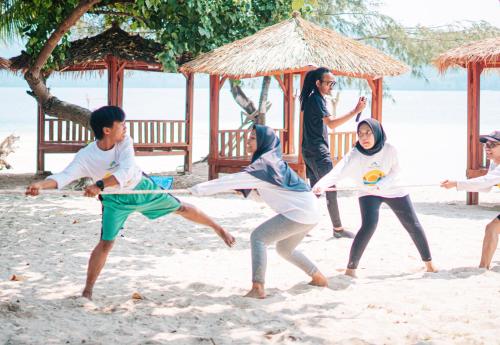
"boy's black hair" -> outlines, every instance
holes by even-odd
[[[90,119],[90,125],[94,133],[96,139],[101,140],[104,136],[103,127],[112,128],[115,121],[122,122],[125,120],[125,114],[123,110],[119,107],[115,106],[104,106],[92,112]]]

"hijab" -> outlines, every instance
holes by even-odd
[[[261,180],[291,191],[301,192],[310,191],[310,187],[295,173],[283,159],[282,156],[280,141],[272,128],[262,125],[254,125],[254,129],[256,133],[257,148],[252,157],[250,165],[242,170]],[[242,191],[246,198],[251,191],[247,189]]]
[[[356,144],[358,151],[365,155],[371,156],[377,153],[382,150],[386,141],[386,135],[384,130],[380,122],[376,120],[371,118],[367,118],[358,123],[357,130],[359,132],[360,127],[363,123],[369,126],[374,136],[375,142],[373,147],[369,149],[366,149],[362,147],[358,140]]]

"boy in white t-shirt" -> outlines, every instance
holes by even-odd
[[[174,212],[191,221],[211,227],[223,240],[228,246],[232,246],[235,242],[234,238],[219,225],[200,210],[192,205],[182,202],[169,194],[111,194],[99,195],[104,190],[110,191],[119,189],[130,190],[156,190],[161,188],[145,175],[136,163],[132,139],[126,133],[125,114],[121,108],[114,106],[106,106],[94,111],[91,115],[90,124],[97,140],[79,151],[72,162],[61,173],[49,176],[45,180],[29,185],[26,190],[26,195],[37,196],[42,189],[61,189],[72,181],[85,177],[91,177],[95,183],[85,189],[84,195],[88,197],[94,197],[98,195],[102,203],[102,224],[100,241],[90,255],[86,285],[81,296],[91,299],[94,285],[106,261],[108,255],[113,246],[114,240],[130,214],[134,212],[139,212],[152,220]]]
[[[490,134],[481,136],[480,141],[485,144],[486,157],[491,161],[488,173],[484,176],[461,181],[456,181],[446,180],[441,183],[441,186],[448,189],[455,188],[460,191],[477,192],[487,192],[496,185],[500,186],[500,131],[497,130]],[[500,233],[500,214],[486,226],[483,242],[482,254],[479,267],[489,269],[492,258],[496,250],[498,242],[498,238]]]

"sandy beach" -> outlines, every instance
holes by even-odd
[[[0,195],[2,237],[0,255],[0,344],[7,344],[376,344],[500,344],[500,253],[495,254],[491,271],[477,269],[485,224],[499,213],[498,192],[482,195],[480,206],[465,206],[465,194],[428,187],[410,191],[421,222],[426,230],[434,260],[440,271],[434,274],[425,273],[417,252],[408,235],[388,208],[382,207],[379,226],[362,259],[357,281],[343,276],[351,241],[332,239],[325,203],[321,201],[322,221],[299,246],[329,278],[329,289],[307,286],[308,277],[277,255],[273,246],[269,249],[266,287],[270,296],[264,301],[240,297],[249,289],[251,273],[249,239],[251,230],[274,213],[264,204],[230,195],[200,198],[186,195],[179,197],[202,208],[236,236],[238,244],[230,250],[208,229],[190,224],[176,215],[149,221],[139,214],[131,216],[115,246],[95,288],[93,302],[79,297],[84,284],[88,257],[100,234],[100,203],[94,199],[48,195],[31,198],[13,195]],[[343,221],[349,229],[357,230],[360,220],[357,198],[352,192],[342,192],[339,199]],[[20,188],[31,179],[30,175],[9,176],[0,174],[0,187]]]

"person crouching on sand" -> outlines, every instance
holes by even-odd
[[[235,242],[234,238],[219,225],[197,208],[180,200],[169,194],[132,194],[126,195],[112,194],[100,195],[102,190],[110,191],[119,189],[130,190],[154,190],[162,189],[150,179],[144,176],[142,171],[136,163],[132,139],[126,133],[125,114],[121,108],[114,106],[105,106],[93,112],[90,119],[90,124],[97,140],[84,147],[78,152],[73,160],[61,173],[49,176],[45,180],[29,185],[26,190],[26,195],[37,196],[42,189],[61,189],[73,181],[85,177],[91,177],[95,183],[85,189],[84,195],[88,197],[94,197],[98,195],[102,203],[102,221],[101,234],[99,242],[92,252],[89,260],[86,284],[81,296],[91,299],[94,285],[106,261],[107,257],[113,246],[115,238],[123,226],[129,215],[134,212],[139,212],[151,220],[171,213],[175,213],[193,222],[205,225],[212,228],[228,246],[232,246]]]
[[[251,164],[241,172],[225,176],[218,179],[202,183],[190,188],[190,192],[195,195],[209,195],[228,190],[241,190],[246,197],[252,190],[256,190],[260,197],[278,214],[257,227],[251,234],[252,278],[252,289],[244,296],[255,298],[265,298],[266,294],[264,289],[267,259],[266,254],[266,247],[276,241],[276,250],[281,256],[302,270],[312,278],[310,285],[327,286],[327,280],[314,264],[300,252],[295,249],[309,231],[318,223],[319,215],[317,198],[311,191],[309,187],[288,165],[282,158],[280,142],[273,129],[260,125],[255,125],[249,136],[247,149],[252,155]]]
[[[490,161],[489,169],[486,175],[479,177],[461,181],[444,180],[440,185],[446,189],[455,188],[459,191],[478,192],[489,192],[495,184],[500,188],[500,131],[497,130],[490,134],[481,136],[480,141],[485,144],[485,148],[486,156]],[[489,269],[494,254],[497,248],[499,233],[500,235],[500,214],[491,221],[486,226],[483,242],[482,253],[479,267]]]
[[[355,147],[326,175],[313,187],[313,192],[319,195],[344,178],[352,178],[359,187],[359,202],[362,219],[362,224],[354,239],[350,252],[349,260],[345,274],[356,278],[356,270],[363,253],[376,229],[379,216],[379,210],[382,203],[386,203],[393,211],[409,234],[417,248],[428,272],[435,272],[428,243],[423,229],[418,220],[408,193],[402,188],[398,186],[399,166],[397,152],[394,146],[386,142],[386,136],[382,126],[377,120],[369,118],[362,121],[358,124],[357,130],[358,140]]]

